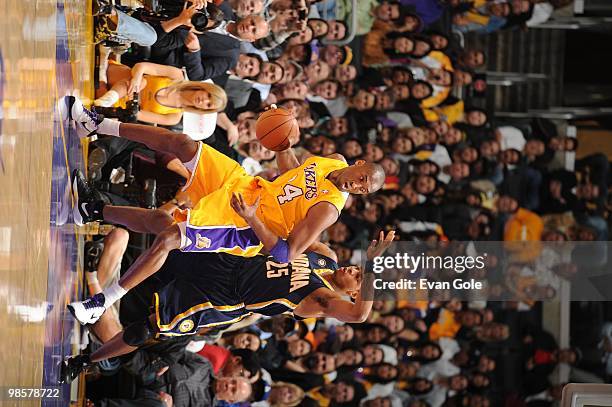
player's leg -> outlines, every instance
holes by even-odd
[[[157,234],[173,224],[173,219],[167,210],[107,205],[101,198],[100,194],[91,188],[80,170],[76,169],[73,173],[72,180],[72,192],[74,200],[73,217],[76,224],[81,225],[90,222],[103,220],[107,222],[122,225],[130,230],[141,233],[148,233]]]
[[[101,293],[82,301],[74,302],[68,305],[68,307],[73,316],[82,324],[92,324],[96,322],[108,307],[121,298],[131,289],[159,270],[163,265],[170,251],[176,249],[180,248],[182,235],[178,225],[173,225],[158,234],[151,247],[141,254],[134,263],[116,284],[113,284]]]
[[[198,152],[199,143],[184,134],[173,132],[163,128],[137,124],[123,123],[113,120],[105,119],[94,111],[88,110],[77,97],[68,96],[61,99],[58,106],[64,120],[68,119],[74,121],[79,137],[87,137],[95,133],[121,137],[144,144],[153,150],[168,153],[173,155],[183,162],[188,162],[194,158]]]
[[[104,248],[95,268],[90,266],[92,271],[86,269],[85,273],[87,280],[88,288],[90,295],[95,295],[102,292],[104,287],[109,285],[114,279],[118,278],[122,258],[127,247],[129,239],[129,233],[124,229],[120,228],[116,228],[104,238]],[[123,329],[119,321],[118,316],[118,309],[111,309],[112,312],[105,312],[99,320],[90,329],[93,334],[103,343],[107,342]]]
[[[162,210],[120,206],[105,205],[103,211],[103,219],[107,222],[122,225],[135,232],[157,234],[169,227],[174,223],[172,216]]]
[[[152,150],[168,153],[173,155],[183,162],[189,162],[197,154],[199,143],[185,134],[173,132],[167,129],[145,125],[126,123],[120,123],[116,134],[110,134],[144,144]],[[107,134],[102,131],[107,129],[106,121],[117,123],[106,118],[101,124],[98,131],[102,134]],[[110,132],[114,130],[109,127]],[[116,124],[111,125],[116,127]]]
[[[112,312],[105,312],[95,324],[90,327],[91,332],[103,343],[105,343],[113,338],[116,334],[122,330],[122,326],[116,317]],[[103,291],[101,286],[98,281],[93,279],[88,282],[88,288],[91,295],[95,295]]]
[[[124,254],[127,248],[129,240],[129,232],[122,228],[114,228],[104,239],[104,248],[97,265],[97,278],[99,285],[103,287],[111,281],[114,276],[118,275],[118,271]]]

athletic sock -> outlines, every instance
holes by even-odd
[[[102,134],[119,137],[119,129],[121,123],[118,121],[105,118],[98,126],[97,133]]]
[[[119,99],[119,94],[115,91],[111,89],[111,90],[107,91],[104,95],[94,101],[94,105],[96,106],[103,107],[112,107]]]
[[[97,272],[98,271],[88,271],[86,272],[85,273],[86,279],[88,284],[98,283]]]
[[[123,297],[127,292],[127,291],[117,283],[115,283],[106,288],[103,292],[105,299],[105,307],[107,308]]]

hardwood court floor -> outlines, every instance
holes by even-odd
[[[69,175],[73,168],[83,168],[82,145],[71,129],[57,118],[54,107],[57,97],[77,90],[81,96],[92,97],[92,62],[90,1],[70,0],[1,0],[0,5],[0,277],[0,325],[3,329],[0,339],[0,386],[38,387],[55,385],[57,378],[57,364],[64,355],[74,353],[70,346],[74,325],[65,311],[65,304],[76,296],[80,288],[81,241],[72,220]],[[70,388],[66,387],[66,399],[58,402],[44,402],[43,405],[68,405]],[[18,406],[41,405],[41,401],[18,402]],[[0,405],[17,405],[17,401],[2,401],[5,395],[0,395]]]

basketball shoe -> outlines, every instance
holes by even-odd
[[[77,134],[81,138],[88,137],[96,133],[98,126],[104,118],[104,116],[95,112],[95,110],[90,110],[84,107],[79,98],[74,96],[65,96],[58,101],[58,107],[62,120],[69,120],[74,122]]]
[[[78,377],[80,373],[84,371],[92,365],[90,359],[89,355],[76,355],[62,361],[60,365],[60,372],[59,383],[71,383],[74,379]]]
[[[105,297],[103,293],[98,293],[93,296],[86,299],[87,300],[73,302],[67,305],[67,307],[75,319],[79,321],[79,323],[83,325],[90,324],[94,324],[102,316],[106,309],[105,304]]]
[[[79,169],[74,169],[72,176],[72,190],[74,206],[73,211],[73,217],[75,224],[82,226],[87,223],[103,219],[103,212],[104,203],[99,193],[91,188],[82,173]]]

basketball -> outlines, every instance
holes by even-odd
[[[296,119],[291,112],[286,109],[277,107],[273,104],[272,107],[261,114],[257,120],[256,125],[256,135],[261,144],[266,148],[273,151],[281,151],[285,150],[291,146],[290,140],[299,136],[299,127]]]

